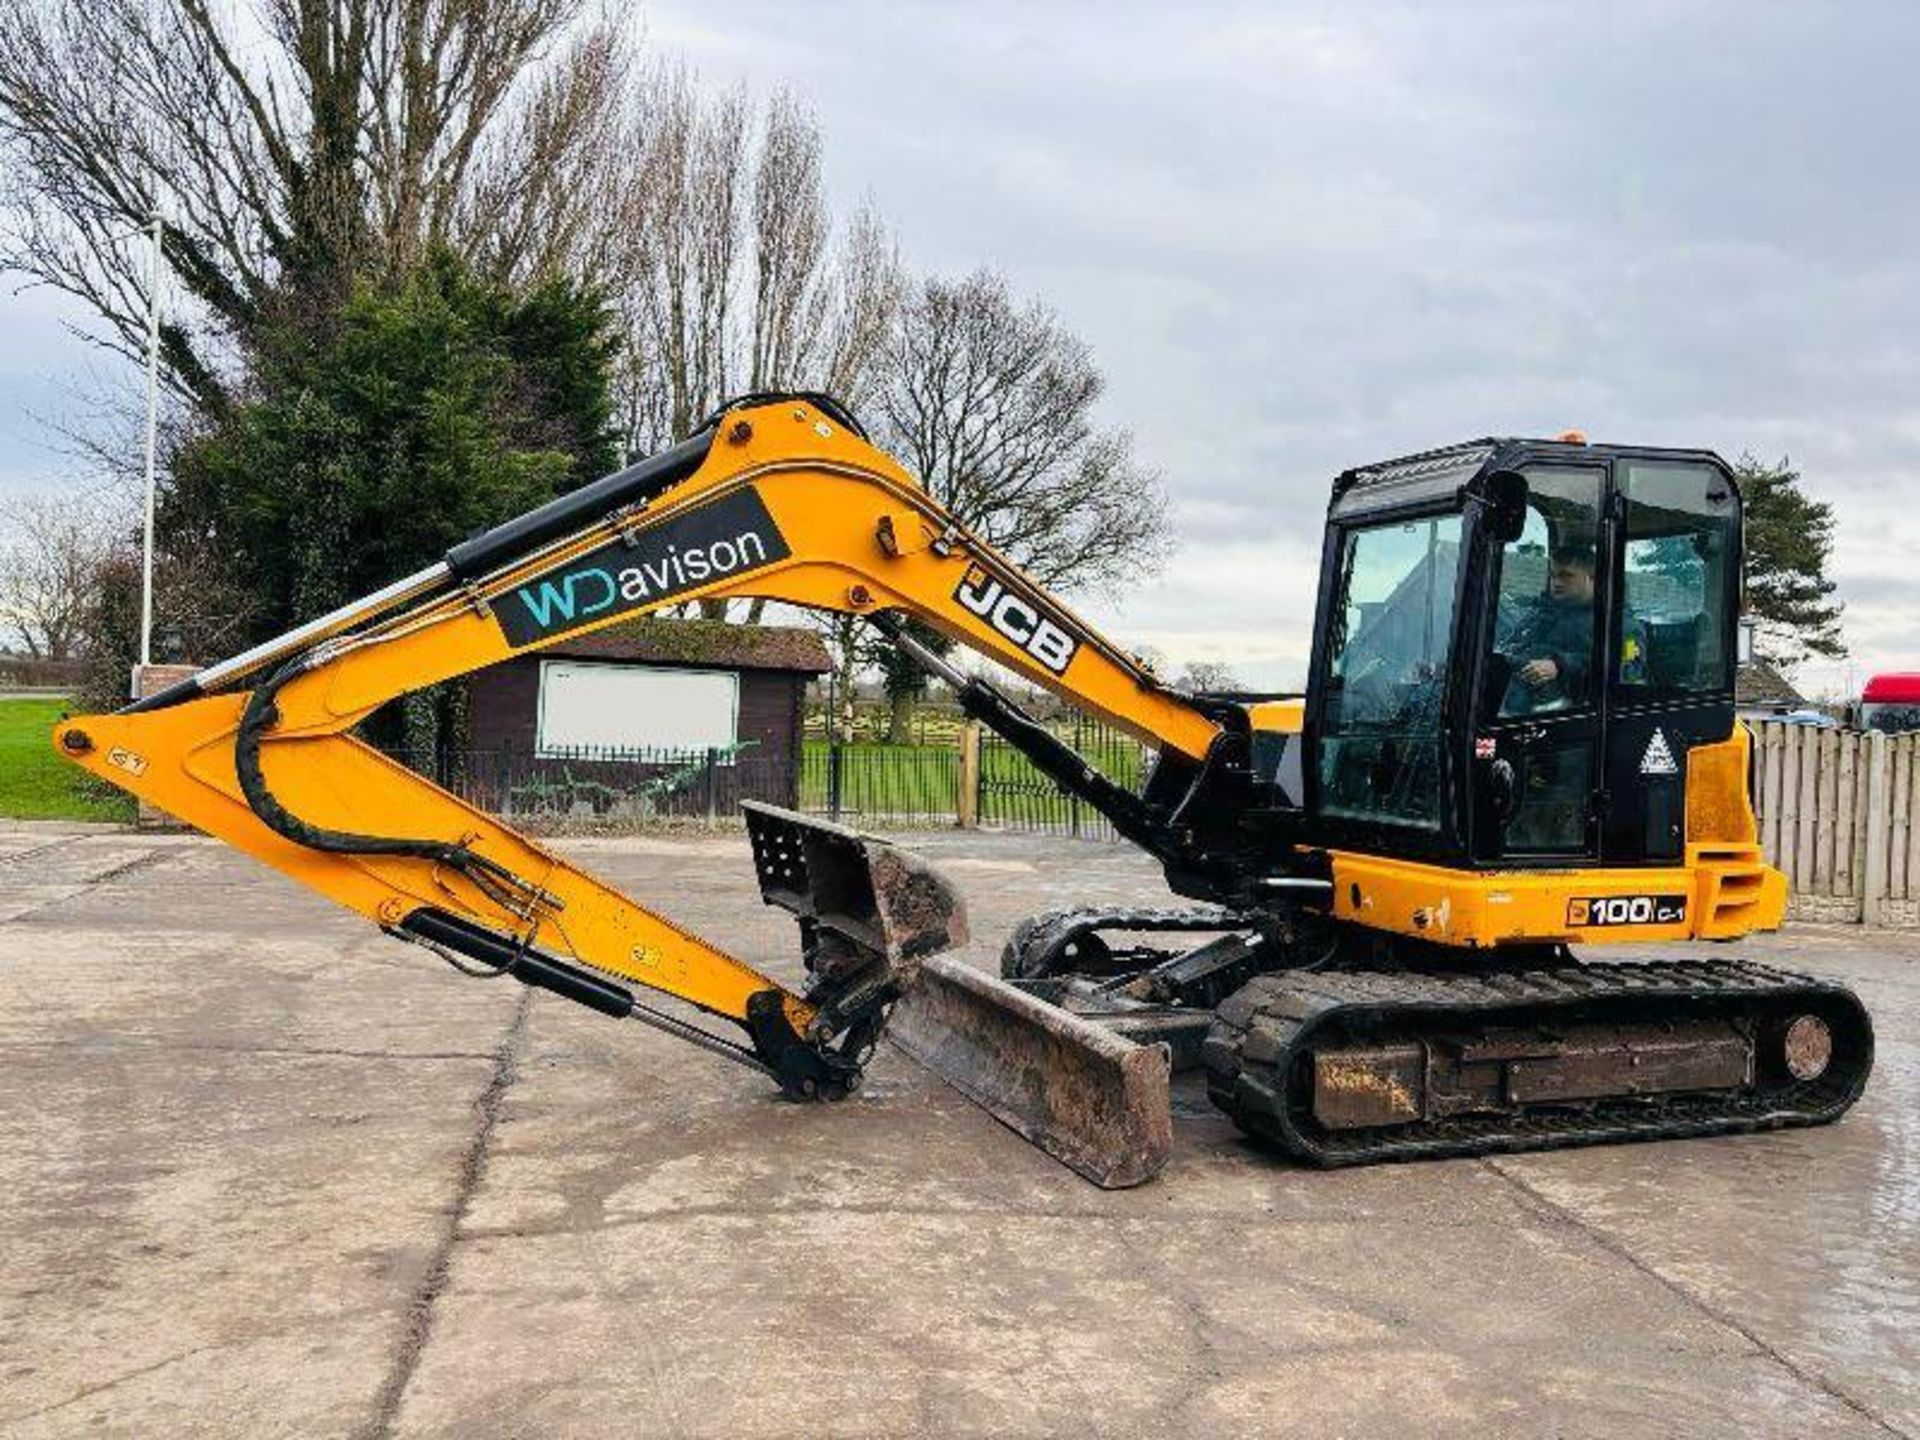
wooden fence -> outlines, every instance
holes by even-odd
[[[1802,919],[1901,927],[1920,926],[1920,734],[1890,735],[1770,722],[1754,724],[1756,801],[1762,843],[1769,860],[1787,874],[1791,895],[1789,915]]]

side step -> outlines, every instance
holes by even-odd
[[[924,960],[917,987],[895,1007],[888,1033],[898,1048],[947,1081],[1014,1131],[1102,1188],[1128,1188],[1148,1181],[1164,1167],[1171,1152],[1170,1051],[1166,1043],[1138,1044],[947,955]]]

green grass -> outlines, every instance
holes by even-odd
[[[50,731],[68,703],[59,700],[0,698],[0,818],[129,821],[133,815],[132,800],[95,782],[54,753]],[[847,814],[883,817],[949,816],[954,813],[959,751],[954,744],[896,745],[861,743],[843,747],[841,801]],[[1067,825],[1072,812],[1070,802],[1011,747],[993,742],[983,746],[982,820]],[[1140,782],[1139,748],[1110,738],[1088,746],[1088,757],[1113,779],[1133,789]],[[803,808],[820,809],[826,805],[828,749],[823,739],[805,740],[800,801]]]
[[[135,809],[130,798],[99,785],[77,767],[61,759],[51,746],[51,729],[62,713],[70,708],[66,701],[44,699],[0,698],[0,818],[131,821]]]
[[[898,745],[859,743],[842,748],[841,803],[846,812],[880,816],[953,815],[958,773],[958,747],[944,744]],[[1001,743],[988,743],[982,750],[981,819],[987,823],[1008,820],[1066,826],[1072,817],[1072,802],[1015,750]],[[1084,752],[1109,778],[1136,790],[1142,777],[1139,746],[1110,738]],[[800,802],[803,809],[820,809],[826,806],[828,749],[824,739],[805,740]],[[1081,816],[1091,818],[1083,805]],[[1071,731],[1061,734],[1071,742]]]
[[[955,801],[958,752],[953,746],[860,744],[842,748],[841,801],[845,811],[902,816],[953,814]],[[823,809],[827,802],[828,774],[828,746],[824,740],[804,740],[800,805],[805,809]]]

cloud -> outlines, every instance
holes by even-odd
[[[0,296],[0,448],[0,495],[48,491],[98,482],[78,474],[71,447],[60,435],[61,426],[83,426],[107,396],[145,384],[143,375],[132,372],[74,333],[88,318],[77,302],[44,287],[25,285],[20,276],[6,276],[10,286]]]
[[[894,218],[914,263],[955,269],[990,260],[1054,304],[1094,345],[1112,380],[1108,412],[1167,475],[1184,546],[1165,579],[1094,615],[1185,660],[1225,635],[1303,653],[1327,481],[1344,466],[1474,435],[1583,428],[1598,438],[1791,456],[1841,512],[1835,562],[1862,668],[1920,653],[1888,557],[1919,540],[1901,498],[1920,493],[1920,267],[1906,238],[1920,233],[1920,188],[1901,182],[1920,137],[1920,107],[1905,74],[1920,11],[1891,4],[1834,11],[1729,4],[1612,6],[1595,15],[1558,7],[1102,6],[1097,24],[1078,6],[842,7],[830,32],[771,3],[728,18],[753,45],[707,44],[694,10],[669,1],[651,13],[696,61],[731,79],[799,85],[823,112],[835,180]]]
[[[1920,42],[1920,6],[1877,0],[1840,7],[1656,0],[1583,8],[1497,0],[1466,6],[1313,3],[904,5],[858,0],[827,7],[740,0],[721,13],[688,0],[652,0],[644,22],[655,49],[686,58],[714,83],[793,88],[818,110],[827,136],[829,181],[845,202],[869,199],[896,227],[911,265],[950,272],[997,264],[1089,340],[1110,378],[1105,417],[1136,432],[1139,455],[1166,475],[1182,545],[1164,575],[1118,604],[1084,607],[1126,641],[1155,643],[1174,661],[1244,656],[1274,676],[1305,659],[1327,483],[1346,466],[1483,434],[1541,434],[1578,426],[1596,438],[1790,456],[1840,512],[1835,557],[1858,671],[1920,662],[1911,561],[1920,539],[1920,185],[1920,95],[1908,72]],[[15,417],[18,378],[0,374],[0,407]]]

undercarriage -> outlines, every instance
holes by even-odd
[[[1174,1070],[1204,1067],[1209,1098],[1245,1132],[1313,1165],[1329,1166],[1760,1130],[1833,1121],[1857,1099],[1872,1065],[1872,1030],[1858,999],[1838,985],[1767,966],[1724,960],[1583,963],[1558,946],[1499,956],[1449,955],[1431,947],[1408,954],[1300,913],[1257,915],[1199,906],[1190,910],[1078,910],[1036,917],[1021,926],[1001,960],[1007,982],[1139,1044],[1167,1043]],[[1218,931],[1194,949],[1169,952],[1138,937]]]

